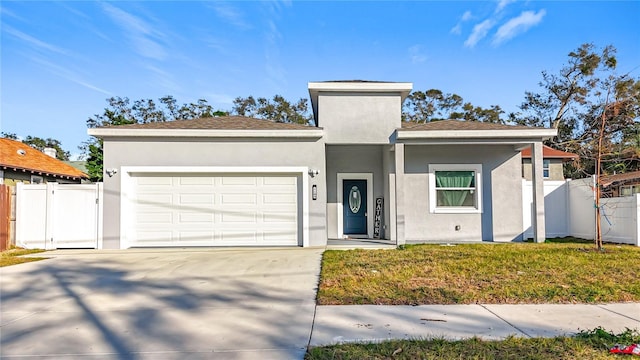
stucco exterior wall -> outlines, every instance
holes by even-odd
[[[401,127],[401,97],[397,94],[373,93],[366,94],[362,93],[329,93],[319,94],[318,102],[319,125],[324,128],[324,139],[327,144],[389,144],[389,138],[396,128]]]
[[[334,239],[338,238],[338,214],[337,173],[373,173],[373,198],[383,197],[385,202],[387,201],[384,189],[384,183],[382,149],[388,149],[389,145],[384,146],[368,145],[326,145],[326,155],[327,167],[326,171],[327,205],[327,231],[329,239]],[[373,216],[374,204],[368,204],[368,216]]]
[[[405,234],[407,242],[440,241],[514,241],[521,240],[522,230],[522,183],[520,175],[520,154],[510,145],[464,145],[460,146],[440,145],[405,145],[405,183],[404,187],[405,197]],[[430,164],[482,164],[482,213],[457,214],[431,213],[429,207],[429,185],[428,168]]]
[[[122,166],[182,166],[186,167],[207,166],[236,166],[240,167],[275,166],[305,166],[319,171],[319,176],[309,177],[309,189],[317,184],[317,200],[313,200],[309,191],[309,246],[321,246],[326,244],[326,196],[324,144],[319,140],[290,140],[278,139],[261,141],[234,139],[218,141],[206,140],[201,141],[174,139],[136,140],[104,140],[104,169],[117,169],[118,173],[112,177],[104,176],[104,208],[109,210],[104,212],[104,249],[120,248],[120,220],[121,198],[120,198]]]
[[[550,161],[549,172],[549,177],[544,179],[546,180],[559,181],[564,180],[563,165],[562,159],[543,159]],[[525,180],[532,181],[532,169],[531,158],[522,158],[522,176]]]

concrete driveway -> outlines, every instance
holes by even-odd
[[[0,358],[29,357],[92,359],[302,359],[309,341],[314,317],[316,289],[318,282],[322,249],[272,248],[268,249],[163,249],[108,251],[57,251],[45,254],[52,259],[0,269]]]

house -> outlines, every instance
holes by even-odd
[[[553,180],[560,181],[565,180],[564,175],[564,163],[568,161],[577,159],[579,156],[576,154],[555,149],[545,145],[543,145],[543,178],[546,180]],[[522,177],[526,180],[531,181],[532,175],[531,148],[526,148],[521,151],[522,161]]]
[[[88,179],[88,175],[81,171],[55,158],[55,149],[44,149],[50,154],[46,154],[21,142],[4,138],[0,138],[0,184],[13,185],[19,182],[26,183],[34,183],[34,184],[51,182],[64,183],[79,183],[84,179]]]
[[[536,241],[544,241],[545,232],[542,169],[542,141],[556,135],[557,130],[451,120],[419,124],[401,122],[402,102],[412,89],[412,83],[397,82],[331,81],[308,83],[315,126],[306,126],[231,116],[89,129],[88,134],[104,139],[104,248],[175,246],[325,246],[329,239],[385,239],[391,244],[451,241],[518,241],[522,239],[522,210],[521,150],[533,146],[535,216],[533,225]]]
[[[640,171],[631,172],[604,176],[600,177],[600,183],[602,187],[602,193],[603,197],[614,197],[631,196],[640,193]]]

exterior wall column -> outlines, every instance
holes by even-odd
[[[542,243],[546,240],[545,217],[544,192],[543,169],[543,147],[541,142],[535,142],[532,146],[531,156],[532,166],[533,198],[533,207],[534,215],[532,221],[533,221],[534,241],[538,243]]]
[[[405,234],[405,213],[404,209],[405,203],[404,177],[405,145],[401,143],[395,143],[395,201],[396,214],[395,218],[396,226],[396,245],[403,245],[406,243]]]

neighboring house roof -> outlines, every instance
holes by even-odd
[[[548,146],[544,145],[543,148],[543,158],[552,158],[568,160],[572,159],[576,159],[580,156],[574,153],[566,152],[560,150],[554,149]],[[525,148],[521,153],[522,158],[531,158],[531,148]]]
[[[615,183],[625,182],[632,180],[640,180],[640,171],[635,171],[633,172],[623,173],[619,174],[604,176],[600,177],[600,183],[603,187],[607,187]]]
[[[3,138],[0,141],[0,169],[6,170],[23,171],[39,175],[65,178],[70,179],[77,179],[88,178],[88,175],[77,169],[61,161],[43,153],[21,142],[9,139]]]

